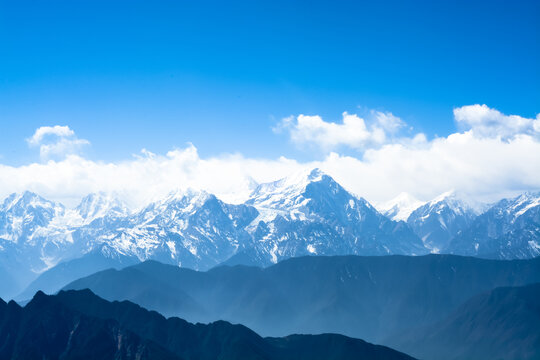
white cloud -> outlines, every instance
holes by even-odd
[[[372,115],[375,117],[376,121],[383,129],[389,133],[393,134],[397,132],[401,128],[406,125],[400,118],[395,116],[391,112],[387,112],[371,111]]]
[[[423,134],[400,138],[385,144],[380,142],[374,147],[365,149],[362,157],[346,156],[330,151],[321,161],[301,162],[289,158],[263,159],[248,158],[240,154],[226,154],[221,156],[202,158],[193,145],[170,151],[166,154],[155,154],[145,149],[131,159],[118,162],[93,161],[77,155],[69,155],[62,159],[16,167],[0,164],[0,198],[12,192],[30,190],[37,192],[48,198],[73,205],[88,193],[98,191],[115,192],[134,206],[143,206],[147,201],[166,195],[170,190],[189,188],[204,189],[217,195],[227,201],[241,201],[250,191],[253,179],[258,182],[272,181],[302,168],[320,167],[348,189],[372,202],[383,202],[402,192],[407,192],[422,200],[428,200],[450,189],[454,189],[475,199],[492,201],[528,190],[540,190],[540,139],[526,132],[507,138],[480,135],[473,129],[430,140]],[[343,140],[340,126],[363,129],[356,116],[337,126],[338,130],[327,128],[318,116],[312,123],[330,133],[336,131]]]
[[[454,115],[458,125],[463,129],[468,130],[472,130],[476,136],[487,137],[499,137],[506,140],[517,135],[540,135],[540,114],[534,119],[526,118],[516,115],[507,115],[503,114],[497,110],[484,105],[475,104],[454,109]]]
[[[369,124],[362,118],[355,114],[349,114],[345,111],[342,115],[342,123],[325,122],[319,115],[311,116],[301,114],[296,117],[289,117],[282,120],[277,129],[278,131],[287,130],[291,139],[295,144],[302,145],[314,145],[321,148],[326,151],[334,149],[340,146],[347,146],[359,150],[379,146],[387,141],[387,130],[395,131],[400,125],[401,120],[389,113],[375,113],[376,120]]]
[[[162,197],[172,190],[192,188],[206,190],[219,196],[228,201],[236,201],[238,196],[246,196],[252,189],[251,175],[257,182],[289,174],[299,168],[300,164],[293,160],[282,158],[271,160],[249,159],[237,154],[229,154],[218,157],[201,158],[193,145],[181,149],[174,149],[163,155],[151,153],[147,150],[129,160],[114,162],[93,161],[77,155],[68,155],[65,159],[58,161],[53,160],[43,163],[37,163],[16,167],[0,165],[0,197],[5,197],[10,193],[31,190],[51,199],[61,201],[73,207],[85,194],[101,191],[116,193],[134,207],[145,205],[150,200]]]
[[[321,149],[326,152],[338,149],[341,145],[361,151],[380,147],[384,145],[395,143],[406,143],[411,141],[410,137],[399,136],[399,131],[407,126],[403,120],[389,112],[371,111],[371,120],[367,121],[355,114],[343,113],[342,123],[326,122],[318,115],[310,116],[301,114],[296,117],[289,117],[282,120],[274,130],[279,133],[285,130],[293,143],[300,146],[311,145]],[[521,135],[540,136],[540,113],[535,119],[522,117],[517,115],[506,115],[485,105],[474,104],[461,107],[454,109],[454,116],[460,130],[465,131],[471,130],[476,137],[497,137],[505,140]]]
[[[472,132],[456,133],[444,138],[439,138],[429,142],[414,144],[394,144],[386,145],[381,148],[366,151],[362,160],[331,153],[325,161],[327,169],[347,187],[375,202],[387,200],[403,192],[407,192],[422,200],[428,200],[445,191],[453,189],[470,196],[475,200],[492,201],[528,190],[540,190],[540,143],[531,136],[521,136],[508,141],[499,139],[475,137]]]
[[[37,128],[33,136],[27,140],[30,145],[39,145],[47,135],[54,135],[58,137],[67,137],[74,136],[74,132],[67,126],[54,125],[56,126],[44,126]]]
[[[70,154],[75,154],[79,152],[83,146],[90,144],[87,140],[77,138],[73,130],[66,126],[54,125],[56,126],[45,126],[39,127],[27,141],[30,147],[35,147],[39,146],[40,153],[40,157],[44,160],[55,157],[56,158],[61,158]]]

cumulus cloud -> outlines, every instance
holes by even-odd
[[[56,126],[43,126],[38,128],[35,132],[32,137],[27,140],[30,145],[39,145],[43,140],[43,139],[49,135],[54,135],[58,137],[67,137],[74,136],[74,132],[67,126],[54,125]]]
[[[73,130],[66,126],[54,125],[56,126],[44,126],[40,127],[34,132],[33,136],[27,139],[27,142],[30,147],[39,147],[40,157],[44,160],[51,158],[61,158],[70,154],[75,154],[79,152],[83,146],[91,144],[87,140],[77,138]]]
[[[300,115],[283,119],[274,130],[279,133],[286,131],[293,143],[300,146],[311,145],[328,152],[343,146],[362,151],[380,147],[384,145],[399,143],[406,143],[424,134],[417,134],[413,136],[399,136],[400,131],[407,126],[403,120],[389,112],[371,111],[371,119],[367,121],[355,114],[343,113],[342,123],[324,121],[319,115]],[[506,115],[486,105],[475,104],[454,108],[454,116],[460,131],[472,131],[476,137],[500,138],[506,141],[516,136],[526,135],[533,136],[540,136],[540,113],[534,118],[527,118],[517,115]]]
[[[283,119],[275,130],[278,132],[287,131],[291,139],[295,144],[302,145],[314,145],[326,151],[332,150],[341,146],[345,146],[359,150],[363,150],[373,147],[378,147],[389,141],[389,135],[394,134],[399,128],[403,126],[403,122],[397,117],[390,113],[372,112],[374,119],[369,123],[358,115],[345,112],[342,115],[342,123],[337,123],[324,121],[319,115],[310,116],[301,114],[296,117],[290,117]]]
[[[535,136],[540,135],[540,114],[534,119],[526,118],[516,115],[507,115],[503,114],[497,110],[484,105],[475,104],[454,109],[455,120],[462,129],[473,131],[476,136],[487,137],[499,137],[506,140],[512,137],[525,134]]]
[[[0,196],[5,197],[11,192],[29,190],[37,192],[48,198],[74,206],[85,194],[98,191],[115,192],[134,207],[144,206],[148,201],[165,196],[170,190],[191,188],[207,190],[226,201],[242,202],[254,187],[253,180],[260,183],[275,180],[301,169],[317,167],[328,173],[349,190],[375,203],[385,201],[404,191],[422,200],[428,200],[452,188],[476,200],[493,201],[528,190],[540,190],[540,140],[528,129],[504,139],[500,136],[488,136],[473,129],[429,140],[424,134],[417,134],[364,149],[363,157],[347,156],[331,150],[319,161],[300,162],[291,158],[259,159],[246,157],[241,154],[226,154],[214,157],[201,157],[194,145],[172,150],[165,154],[156,154],[144,149],[138,155],[124,161],[114,162],[93,161],[78,155],[71,154],[62,159],[19,166],[0,165]],[[351,128],[361,127],[356,117],[335,125]],[[320,120],[316,119],[314,123],[320,125]]]

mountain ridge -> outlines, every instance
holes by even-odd
[[[402,350],[422,358],[437,358],[443,360],[461,360],[470,359],[485,360],[498,358],[507,359],[537,359],[540,355],[540,332],[537,327],[540,322],[540,283],[536,283],[517,287],[499,287],[472,297],[444,319],[434,324],[395,337],[389,343]]]
[[[51,297],[38,291],[33,298],[24,308],[11,301],[7,304],[0,300],[0,351],[1,358],[37,358],[43,356],[51,358],[74,359],[82,358],[89,359],[117,358],[122,359],[156,359],[187,360],[236,359],[245,358],[266,360],[281,359],[348,359],[353,358],[406,360],[413,358],[386,347],[370,344],[364,341],[331,334],[313,335],[297,335],[286,338],[264,339],[245,326],[219,321],[207,325],[190,323],[178,318],[166,318],[156,312],[147,310],[128,301],[109,302],[98,297],[89,290],[76,291],[63,291]]]
[[[463,205],[448,194],[425,204],[412,211],[406,222],[388,219],[366,200],[349,192],[321,170],[302,171],[274,182],[257,185],[248,200],[241,204],[229,204],[204,191],[193,190],[177,191],[136,211],[129,210],[122,202],[110,195],[99,193],[86,196],[75,209],[67,209],[63,205],[49,201],[29,192],[9,197],[3,202],[8,205],[24,199],[16,213],[7,205],[0,206],[0,266],[5,278],[0,288],[0,295],[13,297],[28,288],[25,296],[40,288],[50,291],[57,290],[66,283],[53,282],[55,278],[70,281],[77,278],[66,269],[73,268],[70,262],[89,263],[96,258],[95,268],[75,274],[80,277],[104,268],[101,264],[119,268],[131,262],[150,259],[194,269],[208,269],[222,263],[267,266],[287,258],[308,255],[387,255],[391,254],[420,255],[428,253],[452,253],[493,258],[523,258],[537,256],[540,252],[540,220],[533,216],[524,227],[519,222],[510,224],[514,227],[494,238],[484,237],[487,227],[477,226],[477,234],[467,232],[481,216],[476,216],[473,208]],[[540,198],[530,195],[529,208],[523,207],[525,215],[540,208]],[[504,241],[508,235],[514,239],[511,246]],[[475,243],[479,244],[479,252],[473,247]]]
[[[120,270],[107,270],[76,281],[66,286],[65,290],[89,288],[107,300],[130,300],[169,316],[179,316],[194,322],[207,322],[221,319],[245,325],[264,335],[281,336],[292,333],[323,333],[335,332],[379,343],[392,334],[420,324],[427,324],[441,319],[472,296],[499,286],[518,286],[540,281],[540,258],[528,260],[489,260],[451,255],[431,255],[412,257],[398,255],[365,257],[349,256],[309,256],[289,259],[267,268],[247,267],[242,265],[217,267],[205,272],[201,272],[150,261]],[[146,294],[162,294],[150,297]]]
[[[242,204],[226,204],[214,195],[201,191],[174,192],[165,198],[152,203],[136,212],[130,212],[119,202],[99,194],[86,197],[76,209],[85,213],[75,221],[72,216],[52,228],[45,226],[38,229],[36,238],[49,246],[31,249],[39,254],[32,256],[23,262],[41,268],[34,275],[57,264],[96,254],[115,261],[120,264],[130,258],[151,259],[196,269],[208,269],[241,254],[236,260],[266,266],[286,258],[311,254],[333,255],[338,254],[422,254],[427,252],[420,240],[406,225],[388,220],[366,201],[349,193],[329,176],[318,170],[296,174],[272,183],[258,185],[249,200]],[[101,204],[112,210],[102,217],[86,221],[80,219],[85,216],[102,213],[95,207]],[[6,255],[3,250],[0,254],[0,265]],[[18,282],[27,282],[32,275],[31,271],[26,278]],[[268,198],[263,200],[263,196],[273,197],[269,207]],[[26,250],[21,253],[32,253]]]

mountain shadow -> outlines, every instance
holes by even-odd
[[[443,320],[433,325],[401,334],[388,341],[399,349],[424,359],[459,360],[473,359],[478,360],[498,359],[513,360],[540,359],[540,283],[518,287],[500,287],[472,298]]]
[[[381,257],[338,256],[332,257],[307,257],[290,259],[265,269],[242,266],[222,266],[206,272],[200,272],[150,261],[120,270],[107,270],[71,283],[65,289],[90,289],[107,300],[129,300],[168,316],[178,316],[193,322],[207,322],[222,320],[243,324],[264,336],[283,336],[296,333],[338,333],[379,343],[394,334],[442,320],[471,297],[499,286],[518,286],[540,281],[540,259],[508,261],[480,259],[448,255],[429,255],[420,257],[393,256]]]
[[[179,318],[166,318],[156,312],[147,310],[130,302],[109,302],[98,297],[88,290],[76,291],[63,291],[51,297],[39,291],[24,308],[12,301],[7,304],[0,300],[0,358],[11,359],[181,359],[189,360],[232,359],[381,359],[413,359],[408,356],[383,346],[372,345],[364,341],[333,334],[311,335],[294,335],[283,338],[263,338],[244,326],[221,321],[206,325],[189,323]]]

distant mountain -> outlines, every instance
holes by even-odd
[[[220,264],[267,266],[287,258],[309,255],[422,255],[428,253],[451,253],[496,258],[524,258],[537,256],[540,235],[534,215],[526,224],[516,223],[493,235],[491,228],[496,225],[471,227],[477,218],[477,210],[454,194],[446,194],[415,209],[407,219],[407,223],[390,219],[379,212],[364,199],[351,194],[329,176],[316,169],[297,173],[274,182],[257,185],[248,200],[241,204],[229,204],[206,192],[190,190],[171,192],[167,197],[153,202],[136,211],[130,211],[124,203],[109,194],[99,193],[86,196],[76,208],[70,209],[29,192],[10,195],[0,207],[0,295],[8,298],[29,296],[39,289],[54,292],[69,282],[110,266],[117,268],[130,264],[151,259],[170,264],[204,271]],[[386,214],[395,219],[402,218],[416,206],[414,201],[403,199]],[[527,215],[539,210],[538,203],[531,199]],[[79,270],[69,264],[85,263]],[[491,221],[508,221],[496,216]],[[504,240],[511,235],[511,243]]]
[[[46,200],[38,195],[27,191],[23,193],[9,195],[0,207],[0,269],[3,269],[2,280],[11,282],[11,286],[0,286],[0,295],[12,297],[23,289],[40,274],[55,266],[60,262],[76,258],[84,254],[91,252],[94,247],[94,234],[108,224],[118,222],[121,217],[127,215],[127,209],[120,201],[101,194],[93,194],[84,198],[79,206],[74,209],[68,209],[58,203]]]
[[[69,236],[57,237],[56,229],[57,225],[54,220],[64,216],[66,210],[61,204],[49,201],[29,191],[23,193],[9,195],[0,206],[0,266],[2,276],[0,283],[5,282],[0,287],[4,294],[12,294],[30,281],[39,273],[50,267],[57,259],[65,254],[66,245],[71,241]]]
[[[457,254],[464,254],[489,258],[513,259],[530,258],[540,255],[540,193],[525,193],[515,198],[502,200],[474,220],[471,226],[455,237],[450,244],[448,251]]]
[[[30,269],[22,267],[19,259],[23,257],[19,254],[20,250],[16,245],[10,241],[0,239],[0,294],[6,294],[9,296],[15,295],[26,284],[30,282],[34,278],[35,274],[30,271]]]
[[[179,316],[194,322],[207,322],[221,319],[245,325],[264,335],[281,336],[292,333],[339,333],[380,343],[393,334],[407,331],[412,328],[441,320],[470,297],[499,286],[517,286],[540,281],[540,258],[528,260],[510,261],[487,260],[449,255],[429,255],[420,257],[392,256],[360,257],[356,256],[304,257],[286,260],[265,269],[241,266],[222,266],[206,272],[199,272],[150,261],[120,270],[106,270],[68,284],[67,289],[90,289],[107,300],[129,300],[169,316]]]
[[[431,201],[419,207],[411,213],[407,220],[407,222],[418,236],[422,239],[424,245],[434,253],[438,253],[445,252],[450,243],[451,239],[470,226],[478,214],[473,207],[463,200],[455,192],[449,192],[443,194]]]
[[[182,359],[190,360],[227,359],[413,359],[408,356],[385,347],[373,345],[360,340],[330,334],[316,335],[294,335],[289,337],[264,339],[246,327],[221,321],[206,325],[200,324],[194,325],[178,318],[167,319],[155,312],[148,311],[130,302],[108,302],[87,290],[62,292],[55,296],[47,296],[39,291],[23,309],[12,301],[8,304],[0,300],[0,358],[11,359],[47,358],[74,359]]]
[[[10,297],[16,294],[14,288],[20,291],[45,270],[52,268],[53,275],[43,273],[45,279],[36,280],[38,284],[45,284],[44,290],[57,290],[65,283],[103,268],[102,263],[119,265],[132,263],[132,259],[144,260],[150,258],[174,264],[196,268],[209,268],[226,260],[236,252],[251,246],[252,238],[243,228],[257,215],[256,209],[242,205],[231,205],[223,203],[210,193],[188,191],[184,193],[172,193],[167,198],[149,205],[137,213],[131,214],[119,200],[100,194],[92,194],[82,200],[80,205],[71,211],[31,193],[25,193],[25,197],[14,195],[5,200],[10,204],[17,198],[30,198],[26,203],[18,205],[18,219],[26,219],[28,226],[16,228],[16,224],[27,224],[12,217],[5,209],[12,209],[13,205],[0,210],[0,219],[6,219],[4,236],[0,236],[0,268],[6,268],[6,279],[13,278],[13,284],[3,294]],[[85,263],[90,272],[64,271],[75,268],[66,265],[72,261]],[[67,282],[57,283],[53,279],[67,279]],[[25,294],[33,293],[36,289],[34,285]],[[92,259],[98,260],[92,269]],[[36,206],[37,200],[45,205]],[[32,216],[25,215],[24,211],[30,212]],[[23,230],[14,232],[14,228]],[[53,267],[62,262],[58,268]]]
[[[130,212],[122,202],[107,194],[90,194],[74,209],[59,208],[55,216],[52,212],[46,216],[47,221],[36,224],[28,232],[30,238],[41,236],[42,242],[55,245],[44,259],[40,246],[21,250],[16,241],[13,252],[35,257],[26,261],[15,261],[4,266],[15,269],[33,261],[40,265],[21,281],[16,271],[8,273],[18,285],[36,281],[16,298],[32,295],[38,288],[52,293],[68,282],[102,269],[105,263],[117,268],[130,263],[135,259],[142,261],[149,259],[195,269],[208,269],[221,263],[266,266],[286,258],[305,255],[363,254],[368,255],[405,254],[418,255],[428,253],[419,238],[402,222],[391,221],[382,215],[366,201],[349,193],[329,176],[317,170],[303,171],[278,181],[257,186],[248,200],[243,204],[234,205],[225,203],[210,193],[190,190],[172,192],[164,199],[154,202],[135,212]],[[69,265],[72,261],[86,264],[79,272]],[[0,258],[13,258],[14,255],[0,249]],[[11,232],[9,239],[21,237]],[[92,259],[97,260],[92,270]],[[12,291],[7,296],[15,296]]]
[[[40,290],[48,294],[56,293],[61,287],[79,278],[88,276],[98,271],[114,268],[119,269],[139,263],[138,257],[109,257],[98,251],[94,251],[87,254],[82,257],[62,262],[41,274],[34,280],[20,293],[14,299],[17,301],[26,301],[32,298],[35,293]]]
[[[39,289],[52,294],[71,281],[109,267],[117,268],[132,264],[149,258],[172,264],[193,268],[210,268],[230,258],[235,252],[252,246],[250,235],[242,228],[258,214],[254,208],[243,205],[233,205],[225,204],[214,196],[205,192],[188,191],[171,193],[164,199],[150,204],[139,212],[122,217],[114,207],[108,207],[115,212],[106,212],[106,216],[95,219],[86,225],[76,229],[73,236],[78,239],[81,257],[67,260],[40,275],[16,299],[25,300]]]
[[[472,298],[443,320],[431,326],[401,334],[392,341],[401,349],[421,358],[430,359],[453,360],[463,360],[467,359],[484,360],[496,359],[513,360],[540,359],[540,283],[519,287],[503,287],[495,289]]]
[[[253,207],[242,205],[228,205],[207,192],[190,190],[186,192],[174,192],[161,201],[152,203],[140,211],[122,220],[121,226],[111,226],[101,230],[95,236],[97,246],[113,256],[133,255],[142,260],[153,259],[164,262],[197,269],[207,269],[226,260],[237,252],[252,246],[253,240],[244,228],[259,214]]]
[[[106,217],[122,217],[127,216],[130,212],[126,204],[119,200],[118,198],[102,192],[90,194],[83,198],[80,203],[75,209],[76,211],[86,223],[89,223],[95,219]]]
[[[6,198],[0,208],[0,238],[17,243],[28,243],[33,244],[37,239],[33,238],[35,233],[40,227],[46,227],[56,217],[63,214],[65,209],[61,204],[49,201],[33,193],[27,191],[20,194],[12,194]]]
[[[412,212],[417,209],[425,203],[415,198],[407,193],[402,193],[398,195],[398,196],[391,200],[378,206],[378,210],[384,215],[392,220],[397,221],[404,221],[406,222]]]
[[[253,235],[259,249],[258,254],[268,254],[267,259],[272,263],[291,257],[306,255],[334,255],[351,254],[374,255],[402,254],[417,255],[428,253],[420,240],[404,223],[395,222],[386,218],[365,200],[349,193],[329,176],[316,169],[299,173],[272,183],[262,184],[257,187],[246,204],[255,207],[260,214],[247,228]]]

